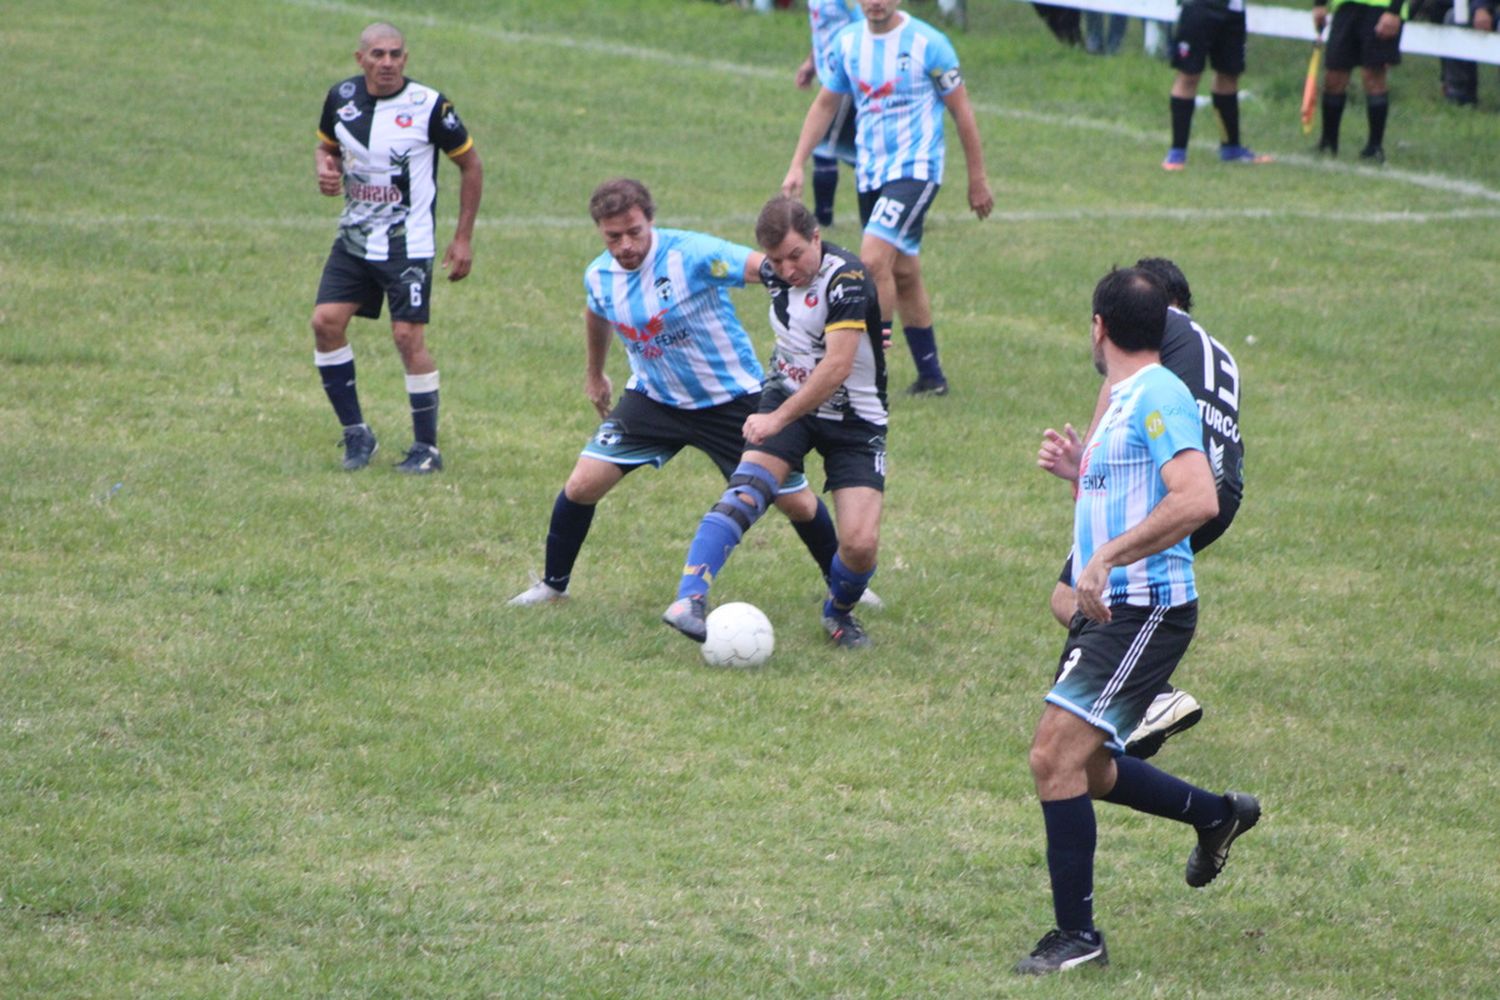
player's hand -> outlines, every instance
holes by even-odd
[[[1077,598],[1078,610],[1091,620],[1108,623],[1111,619],[1111,610],[1103,598],[1108,585],[1109,567],[1102,562],[1096,554],[1089,562],[1079,576],[1075,590]]]
[[[1044,438],[1038,453],[1037,463],[1040,468],[1070,482],[1076,482],[1079,477],[1083,443],[1072,425],[1067,423],[1062,434],[1049,427],[1044,432]]]
[[[796,199],[801,197],[804,184],[804,168],[800,163],[789,168],[781,185],[781,193],[786,197]]]
[[[318,165],[317,178],[320,193],[327,196],[339,196],[342,192],[342,172],[337,160],[330,157],[321,159]]]
[[[608,416],[612,405],[612,382],[606,374],[593,375],[589,373],[585,380],[585,391],[588,398],[595,408],[601,419]]]
[[[1312,11],[1312,17],[1316,33],[1322,33],[1327,24],[1328,16],[1326,6],[1315,6]]]
[[[742,436],[748,444],[760,445],[784,428],[781,423],[776,417],[774,413],[756,413],[747,417],[742,428]]]
[[[1382,40],[1392,40],[1399,35],[1402,23],[1399,15],[1386,10],[1378,19],[1375,28],[1375,35]]]
[[[816,77],[816,72],[814,67],[812,58],[810,57],[799,66],[796,72],[795,79],[796,86],[800,89],[807,89]]]
[[[465,239],[455,238],[448,246],[442,261],[442,267],[448,270],[448,281],[460,281],[469,274],[472,266],[472,250],[469,241]]]
[[[970,179],[968,199],[970,208],[980,220],[986,219],[994,207],[994,198],[986,178],[980,177]]]

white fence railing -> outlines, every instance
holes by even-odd
[[[1500,33],[1475,31],[1467,28],[1410,22],[1403,29],[1401,47],[1402,54],[1437,56],[1500,64]],[[1247,3],[1247,30],[1252,34],[1313,41],[1315,36],[1309,7],[1295,8]],[[1117,13],[1163,21],[1175,21],[1178,10],[1175,0],[1045,0],[1053,5],[1109,13]]]

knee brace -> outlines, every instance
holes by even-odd
[[[719,514],[734,524],[742,535],[764,514],[774,499],[779,484],[770,471],[755,463],[741,462],[729,479],[728,486],[718,503],[712,508],[711,513]]]

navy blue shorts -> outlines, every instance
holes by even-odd
[[[315,303],[358,303],[357,316],[376,320],[381,316],[382,300],[388,300],[392,321],[426,325],[429,320],[433,262],[431,258],[415,260],[405,258],[386,261],[369,261],[349,253],[339,241],[335,241],[324,267]]]
[[[815,449],[823,458],[825,473],[824,490],[835,490],[852,487],[870,487],[883,493],[886,473],[886,428],[855,417],[838,420],[826,419],[809,413],[762,443],[747,448],[773,455],[787,462],[795,474],[805,472],[804,457]],[[774,388],[763,392],[758,411],[767,414],[778,408],[787,397],[786,393]]]
[[[662,467],[683,448],[691,446],[707,454],[727,481],[738,465],[745,446],[742,430],[745,419],[757,411],[760,393],[753,393],[716,406],[699,409],[681,409],[656,402],[640,391],[626,390],[582,450],[581,455],[618,465],[627,472],[643,465]],[[807,487],[806,478],[799,472],[793,472],[782,485],[780,493],[792,493]]]
[[[919,253],[925,217],[941,185],[931,181],[897,180],[871,191],[861,191],[858,196],[860,215],[865,232],[895,246],[905,255],[915,256]]]
[[[1044,700],[1075,715],[1108,734],[1104,745],[1117,755],[1124,753],[1124,741],[1135,729],[1156,695],[1164,688],[1189,645],[1196,627],[1197,601],[1173,607],[1111,606],[1111,622],[1097,622],[1079,613],[1073,616],[1053,686]]]

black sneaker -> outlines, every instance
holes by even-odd
[[[662,620],[689,638],[700,643],[704,642],[706,637],[706,599],[701,595],[692,595],[677,600],[663,613]]]
[[[354,471],[366,467],[378,448],[378,442],[374,434],[366,424],[361,423],[343,428],[343,445],[345,454],[342,464],[343,470]]]
[[[1371,144],[1366,146],[1360,151],[1359,156],[1360,160],[1376,164],[1383,164],[1385,161],[1385,155],[1382,146]]]
[[[1186,883],[1192,887],[1204,887],[1214,880],[1226,864],[1230,847],[1236,839],[1255,826],[1261,816],[1261,806],[1256,798],[1246,793],[1229,792],[1224,795],[1231,809],[1230,819],[1211,829],[1198,831],[1199,843],[1192,851],[1186,865]]]
[[[840,616],[825,616],[822,621],[823,626],[833,644],[841,648],[852,649],[865,648],[872,645],[872,641],[859,621],[851,613]]]
[[[1099,932],[1062,931],[1055,929],[1045,934],[1029,955],[1018,962],[1013,971],[1019,974],[1042,975],[1065,970],[1089,963],[1102,967],[1108,967],[1108,957],[1103,934]]]
[[[1320,141],[1315,151],[1318,154],[1336,158],[1338,155],[1338,144],[1325,139]]]
[[[916,379],[906,390],[906,394],[910,396],[946,396],[949,392],[949,385],[945,378],[934,378],[923,376]]]
[[[419,475],[431,474],[442,470],[443,464],[440,453],[436,447],[427,443],[415,442],[408,451],[403,461],[396,465],[397,471],[408,474]]]

